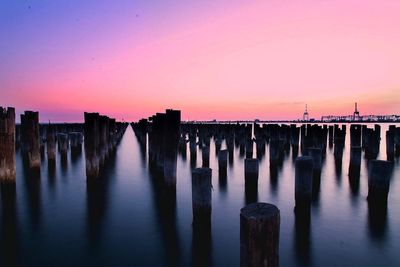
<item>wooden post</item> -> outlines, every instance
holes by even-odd
[[[203,146],[202,149],[202,166],[205,167],[209,167],[210,150],[210,147],[208,146]]]
[[[58,145],[58,149],[62,156],[66,156],[68,151],[68,145],[69,147],[68,140],[68,135],[64,133],[58,133],[57,136]]]
[[[21,115],[21,122],[22,144],[23,142],[22,149],[26,155],[28,159],[29,164],[29,168],[40,169],[41,159],[40,149],[39,130],[39,112],[25,111],[25,113]]]
[[[259,174],[259,163],[258,159],[248,158],[249,159],[245,159],[245,165],[244,163],[245,169],[245,179],[246,183],[253,183],[253,182],[257,183]]]
[[[262,266],[275,267],[279,266],[279,249],[280,215],[279,209],[274,205],[266,203],[253,203],[246,206],[240,210],[240,266],[245,267]]]
[[[15,147],[15,109],[11,107],[7,108],[7,109],[0,107],[0,183],[11,182],[15,182],[16,176],[16,170]]]
[[[361,146],[361,125],[356,124],[352,124],[350,128],[350,145],[353,146]]]
[[[389,127],[389,129],[390,130],[386,131],[386,149],[387,159],[388,161],[392,161],[394,160],[395,144],[394,140],[395,136],[395,127],[393,130],[393,127]]]
[[[226,172],[227,170],[227,164],[228,150],[224,149],[225,150],[220,150],[218,154],[218,158],[219,172]]]
[[[97,178],[99,175],[99,133],[99,113],[86,113],[85,111],[84,115],[85,119],[84,128],[84,139],[86,163],[86,172],[87,178]]]
[[[360,172],[361,158],[362,150],[361,146],[356,146],[358,147],[352,146],[350,152],[350,158],[349,171],[349,175],[352,179],[352,177],[356,178],[359,177]]]
[[[246,204],[251,204],[249,203],[257,202],[258,198],[258,185],[259,167],[259,163],[258,159],[245,159],[244,165],[245,179],[245,200]]]
[[[246,152],[246,158],[252,158],[253,156],[253,140],[251,138],[247,138],[249,139],[246,139],[246,144],[245,148]]]
[[[47,155],[48,161],[55,161],[56,157],[56,140],[55,129],[54,125],[50,124],[48,125],[47,126],[46,137],[47,151]]]
[[[193,220],[193,225],[198,224],[209,221],[211,217],[211,197],[212,179],[211,181],[212,174],[212,170],[209,168],[197,168],[192,171],[192,198]]]
[[[295,203],[296,201],[295,211],[298,211],[300,209],[308,209],[311,201],[312,193],[312,188],[313,166],[313,158],[308,156],[303,156],[297,158],[295,162]]]
[[[383,204],[387,203],[387,199],[389,191],[391,173],[392,171],[392,163],[387,161],[379,160],[372,160],[369,162],[368,177],[368,201],[375,204]]]

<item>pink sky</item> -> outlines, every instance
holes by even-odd
[[[182,109],[182,119],[296,119],[301,117],[305,104],[308,104],[311,117],[333,114],[341,115],[352,113],[354,102],[358,101],[361,114],[400,114],[400,1],[250,1],[223,1],[216,3],[206,1],[202,4],[186,4],[182,2],[168,5],[164,12],[158,5],[116,6],[99,5],[98,10],[90,11],[97,6],[74,7],[69,15],[60,18],[54,14],[65,6],[46,7],[42,5],[32,5],[31,14],[19,7],[7,7],[21,17],[21,22],[11,19],[6,21],[13,31],[9,42],[0,44],[4,59],[0,65],[0,90],[3,91],[0,105],[17,107],[17,111],[28,109],[41,111],[41,120],[82,121],[84,111],[96,111],[127,120],[137,120],[168,108]]]

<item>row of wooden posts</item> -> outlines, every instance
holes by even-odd
[[[334,144],[334,155],[336,160],[341,160],[345,143],[346,125],[330,125],[303,125],[299,127],[294,125],[262,124],[181,124],[179,110],[167,110],[131,125],[142,146],[146,146],[148,141],[149,162],[152,167],[163,176],[166,187],[175,191],[176,185],[177,151],[186,151],[186,144],[189,143],[191,161],[196,159],[198,146],[202,151],[202,167],[192,169],[192,193],[193,227],[204,227],[211,224],[211,208],[212,171],[209,167],[210,145],[211,137],[215,141],[219,173],[226,173],[228,162],[233,159],[234,146],[239,147],[239,153],[246,155],[244,167],[245,185],[246,191],[257,191],[259,167],[259,160],[265,153],[265,145],[269,144],[270,165],[279,164],[291,146],[296,157],[295,168],[295,213],[308,213],[312,195],[313,179],[320,174],[323,157],[326,153],[327,141],[330,146]],[[379,154],[380,126],[375,124],[374,130],[360,125],[350,125],[350,163],[349,172],[359,173],[362,149],[365,151],[365,157],[369,159],[368,202],[377,208],[386,205],[389,190],[392,161],[400,153],[399,129],[391,125],[386,133],[387,161],[372,160]],[[279,266],[279,228],[280,222],[279,209],[271,204],[254,202],[240,210],[241,229],[241,266]],[[117,124],[114,120],[96,113],[84,113],[85,121],[83,126],[86,161],[86,173],[88,178],[97,178],[101,172],[101,167],[122,137],[127,124]],[[41,148],[46,141],[47,145],[48,160],[55,160],[55,139],[57,139],[60,153],[65,154],[68,149],[68,143],[82,145],[82,131],[69,135],[62,133],[57,133],[53,126],[46,127],[46,138],[41,138],[38,112],[28,111],[21,115],[20,138],[21,148],[28,161],[30,169],[40,169],[41,157]],[[16,171],[15,160],[16,138],[15,110],[11,108],[5,109],[1,108],[0,125],[0,182],[15,182]],[[256,142],[257,158],[253,158],[253,146]],[[297,157],[299,146],[304,156]],[[228,149],[220,149],[224,140]]]
[[[27,166],[31,171],[40,171],[41,161],[45,155],[45,146],[47,153],[47,157],[49,164],[54,165],[56,157],[56,146],[62,158],[65,157],[70,149],[73,151],[81,150],[83,141],[85,140],[86,168],[87,177],[89,178],[98,176],[100,168],[109,154],[113,151],[120,140],[127,126],[127,123],[120,123],[105,116],[101,116],[97,113],[85,113],[85,123],[57,124],[39,124],[39,112],[25,111],[21,116],[21,124],[16,126],[15,119],[15,109],[11,107],[7,109],[0,107],[0,183],[14,183],[16,179],[16,149],[20,148]]]
[[[202,162],[202,168],[192,168],[192,195],[193,227],[209,227],[211,222],[212,200],[212,171],[209,167],[210,147],[210,139],[214,137],[218,163],[218,173],[226,173],[229,158],[233,156],[234,144],[238,146],[241,154],[245,155],[244,164],[245,192],[257,192],[259,169],[259,157],[265,153],[265,145],[269,142],[270,150],[270,164],[279,164],[287,150],[292,147],[293,151],[298,151],[299,143],[304,155],[295,158],[295,213],[300,219],[304,215],[309,216],[314,180],[320,178],[322,164],[322,160],[326,153],[326,147],[334,145],[334,152],[335,160],[341,161],[345,144],[346,125],[338,126],[303,125],[299,127],[295,125],[262,125],[254,124],[254,139],[252,125],[228,124],[180,124],[180,140],[176,143],[177,130],[176,123],[173,134],[166,130],[170,128],[165,118],[174,113],[170,109],[165,113],[159,113],[148,119],[143,119],[132,125],[140,144],[146,147],[146,132],[149,137],[149,163],[155,165],[163,174],[167,186],[171,186],[167,174],[165,162],[168,152],[164,142],[172,141],[170,147],[176,152],[176,145],[181,153],[186,153],[186,146],[188,142],[191,155],[191,160],[196,159],[197,147],[201,148]],[[384,207],[387,203],[392,165],[392,161],[400,149],[399,137],[395,138],[399,133],[400,128],[390,126],[386,134],[393,138],[387,141],[387,161],[375,160],[379,152],[380,134],[380,125],[375,125],[374,130],[360,125],[350,125],[350,158],[349,175],[359,177],[362,149],[369,160],[368,183],[368,203],[378,209]],[[280,218],[279,209],[272,204],[252,202],[240,210],[241,266],[279,266],[279,238]],[[257,158],[253,158],[253,143],[256,143]],[[221,149],[223,139],[228,149]],[[174,152],[173,163],[176,167],[176,153]],[[176,184],[176,174],[172,186]]]

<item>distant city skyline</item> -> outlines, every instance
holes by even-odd
[[[0,36],[8,36],[0,39],[0,106],[15,106],[18,116],[25,110],[40,111],[40,121],[69,122],[83,122],[83,111],[105,113],[120,120],[133,121],[152,115],[155,111],[170,108],[182,110],[182,120],[206,120],[301,119],[307,103],[310,118],[320,118],[324,115],[349,115],[353,113],[354,102],[358,102],[360,114],[400,114],[400,34],[400,1],[303,1],[292,2],[270,1],[184,1],[66,1],[19,1],[5,0],[0,3]]]

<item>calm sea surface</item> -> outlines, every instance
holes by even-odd
[[[213,139],[210,150],[210,166],[213,170],[212,183],[212,223],[211,238],[193,239],[192,222],[190,154],[188,147],[186,158],[178,154],[176,200],[164,196],[156,178],[152,176],[148,168],[148,155],[140,146],[132,129],[128,127],[116,152],[107,161],[104,174],[97,182],[90,185],[86,183],[84,151],[73,154],[69,151],[67,158],[61,159],[58,153],[55,169],[49,168],[46,159],[42,160],[40,175],[33,175],[24,169],[21,153],[17,150],[17,181],[15,187],[1,186],[0,222],[0,266],[188,266],[192,265],[229,266],[239,266],[239,211],[245,204],[244,177],[244,159],[235,147],[234,159],[228,166],[227,179],[219,177],[217,159]],[[367,161],[363,156],[359,186],[351,186],[348,178],[349,154],[349,126],[347,126],[346,143],[341,168],[336,168],[332,148],[328,148],[323,164],[319,194],[313,200],[309,225],[296,223],[294,212],[294,161],[290,153],[286,156],[282,166],[275,172],[270,172],[268,146],[265,156],[260,163],[260,171],[258,185],[258,201],[273,203],[281,210],[280,244],[280,266],[400,266],[400,159],[395,159],[386,215],[377,218],[369,212],[367,201],[368,183]],[[389,124],[382,124],[379,159],[386,159],[386,148],[385,133]],[[197,151],[197,166],[202,166],[201,151]]]

